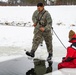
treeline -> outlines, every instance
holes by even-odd
[[[34,6],[32,5],[37,5],[38,2],[42,2],[42,3],[46,4],[46,1],[44,0],[8,0],[8,3],[7,1],[6,5],[16,5],[27,6],[27,5],[30,6],[28,5]],[[3,4],[4,3],[5,4],[5,2],[1,3]]]
[[[41,2],[45,4],[46,3],[45,0],[21,0],[21,3],[24,4],[25,2],[25,5],[35,5],[39,2]]]
[[[41,2],[45,4],[46,5],[76,5],[76,0],[7,0],[9,1],[5,2],[0,1],[0,5],[13,6],[14,4],[14,6],[18,5],[23,6],[34,6],[35,5],[39,2]]]
[[[54,5],[76,5],[76,0],[56,0],[56,4]]]

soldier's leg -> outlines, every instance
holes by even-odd
[[[43,46],[43,36],[41,39],[40,46]]]
[[[28,52],[27,50],[26,55],[33,57],[35,56],[35,52],[37,49],[41,41],[42,35],[41,33],[38,33],[34,35],[32,48],[31,51],[32,52]]]
[[[42,39],[42,33],[38,33],[34,35],[32,48],[31,50],[36,51]]]
[[[51,32],[46,33],[44,34],[44,38],[47,48],[47,52],[48,50],[49,56],[47,57],[51,57],[53,52],[52,45],[52,36]]]
[[[50,32],[49,33],[45,33],[44,35],[44,39],[47,47],[47,51],[50,53],[52,53],[53,52],[52,47],[52,36]]]

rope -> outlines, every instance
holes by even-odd
[[[56,36],[65,49],[66,49],[65,45],[63,43],[57,35],[53,28],[52,29],[53,31]]]

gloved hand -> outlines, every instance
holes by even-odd
[[[66,57],[62,57],[62,60],[66,59],[64,58]]]
[[[73,58],[69,57],[65,60],[63,61],[65,62],[69,62],[73,60]]]

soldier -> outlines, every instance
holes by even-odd
[[[32,47],[31,52],[28,52],[27,50],[26,55],[33,57],[35,56],[35,52],[37,49],[42,39],[43,38],[46,44],[48,53],[48,57],[47,60],[51,60],[52,56],[52,35],[51,31],[52,27],[52,20],[51,16],[48,11],[47,12],[44,8],[44,4],[42,3],[38,3],[37,5],[37,9],[34,13],[32,19],[34,24],[32,25],[35,27],[34,32],[33,44]]]

